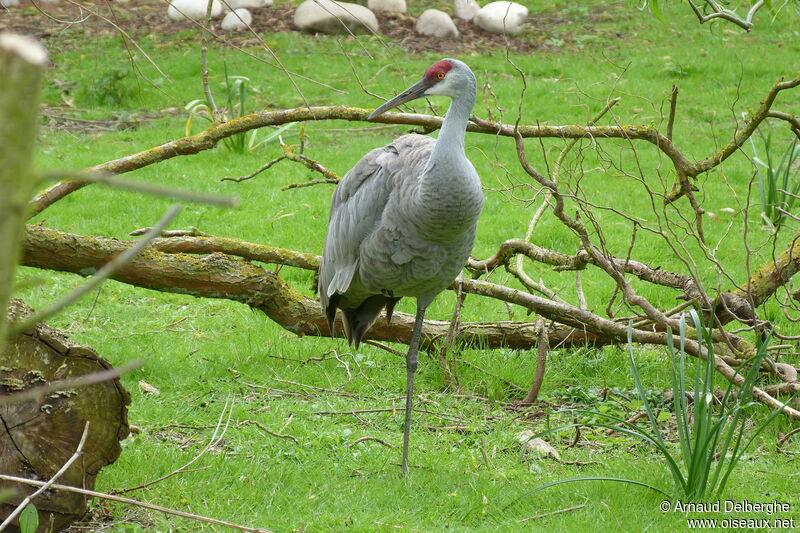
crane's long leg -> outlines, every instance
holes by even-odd
[[[402,473],[406,474],[408,470],[408,455],[410,432],[413,393],[414,389],[414,377],[418,362],[418,354],[419,344],[426,306],[421,305],[418,301],[416,317],[408,352],[406,357],[407,375],[407,383],[403,448],[402,467],[401,465]]]

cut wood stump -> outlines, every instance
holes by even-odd
[[[112,463],[119,457],[121,450],[119,442],[129,434],[126,406],[130,403],[130,397],[117,378],[96,384],[53,392],[29,401],[0,406],[0,473],[44,481],[49,480],[76,451],[87,421],[91,424],[82,455],[59,479],[57,483],[90,489],[94,488],[95,478],[102,467]],[[71,342],[60,331],[41,323],[27,331],[11,338],[0,354],[0,396],[6,396],[57,380],[74,378],[108,369],[112,366],[90,347]],[[32,502],[39,512],[39,531],[59,531],[86,514],[87,504],[84,496],[58,491],[46,491]],[[0,481],[0,492],[13,488],[14,496],[0,505],[0,522],[35,488]],[[9,309],[9,321],[14,324],[31,315],[32,310],[20,300],[12,300]]]

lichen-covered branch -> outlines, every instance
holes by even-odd
[[[253,261],[287,266],[316,271],[322,258],[318,255],[230,238],[210,235],[195,230],[190,232],[176,232],[174,236],[156,239],[150,244],[153,249],[167,253],[206,254],[221,253]],[[555,270],[580,270],[597,261],[584,250],[572,256],[544,248],[520,239],[509,239],[500,245],[497,252],[491,257],[484,260],[470,259],[466,267],[477,275],[510,263],[512,257],[518,253],[537,262],[553,266]],[[748,288],[757,308],[780,287],[786,284],[800,269],[800,235],[799,233],[777,260],[760,266],[743,286]],[[621,270],[647,282],[679,290],[685,298],[696,298],[700,291],[692,277],[652,267],[632,259],[612,258],[612,263]],[[720,315],[723,325],[736,318],[737,313]],[[732,294],[747,297],[746,291],[736,289]],[[138,234],[143,230],[138,230],[133,234]]]
[[[179,156],[192,155],[212,148],[221,140],[236,134],[259,128],[282,125],[292,122],[331,120],[366,121],[371,110],[342,106],[309,107],[252,114],[226,122],[214,124],[201,133],[175,140],[147,150],[88,168],[85,172],[99,172],[118,174],[132,171]],[[524,137],[567,138],[620,138],[646,141],[656,146],[674,161],[676,165],[686,166],[690,165],[674,144],[652,127],[638,126],[521,126],[518,133]],[[53,185],[41,192],[31,201],[30,212],[33,217],[60,199],[88,184],[77,179],[66,179]],[[441,126],[443,118],[420,114],[388,113],[379,117],[374,121],[391,124],[419,126],[433,130]],[[516,131],[514,126],[479,120],[467,126],[471,132],[513,137]]]
[[[225,239],[215,238],[211,253],[198,256],[181,251],[186,249],[196,253],[196,244],[204,238],[191,242],[179,237],[158,240],[114,274],[113,279],[140,287],[207,298],[222,298],[244,303],[261,310],[282,327],[298,335],[339,336],[343,333],[339,326],[335,335],[331,335],[318,302],[298,292],[277,275],[249,262],[226,254],[222,250],[265,262],[296,265],[301,268],[317,269],[318,256],[279,249],[228,240],[225,246],[219,243]],[[33,267],[70,272],[82,275],[90,274],[117,255],[130,247],[132,243],[111,238],[75,235],[37,226],[27,226],[23,264]],[[537,335],[533,322],[502,321],[482,323],[462,322],[457,334],[460,339],[492,348],[505,347],[527,349],[536,344]],[[368,332],[367,338],[393,342],[409,342],[414,316],[395,311],[391,325],[380,319]],[[569,327],[556,327],[549,332],[553,345],[606,345],[611,339]],[[424,335],[430,341],[447,336],[449,325],[447,321],[425,320]]]
[[[753,304],[757,307],[761,305],[781,287],[785,285],[800,269],[800,232],[792,240],[784,252],[779,255],[774,261],[763,265],[753,272],[743,290],[737,290],[733,292],[752,299]]]

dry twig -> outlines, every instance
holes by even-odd
[[[268,529],[248,527],[217,519],[177,510],[149,503],[95,491],[55,483],[49,486],[49,490],[59,490],[83,495],[92,498],[96,498],[131,505],[193,520],[251,533],[272,533]],[[39,481],[10,475],[0,474],[0,480],[40,487],[47,483]]]

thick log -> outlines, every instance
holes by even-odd
[[[276,274],[251,263],[222,253],[192,255],[179,250],[197,251],[198,241],[180,238],[158,240],[117,271],[111,278],[119,281],[146,288],[207,298],[222,298],[244,303],[262,311],[280,326],[300,336],[342,336],[342,327],[336,327],[336,335],[331,335],[318,301],[301,294]],[[28,226],[25,241],[24,265],[90,276],[114,257],[131,246],[131,242],[102,237],[75,235],[38,226]],[[492,348],[502,347],[528,349],[535,346],[538,338],[534,322],[499,321],[495,322],[465,322],[460,325],[457,337],[465,342]],[[317,256],[290,251],[284,256],[281,249],[234,240],[216,238],[210,243],[201,236],[200,241],[218,250],[262,261],[296,264],[302,268],[316,268]],[[413,315],[395,311],[391,324],[380,318],[368,332],[367,339],[405,343],[409,340],[414,320]],[[554,325],[549,334],[553,346],[600,346],[615,341],[611,338],[592,334],[582,328]],[[423,332],[428,343],[446,336],[449,326],[447,321],[426,320]]]
[[[88,436],[79,461],[74,462],[58,480],[63,484],[92,489],[100,469],[116,460],[121,452],[119,441],[128,435],[127,406],[131,398],[117,379],[78,388],[54,392],[34,400],[9,402],[0,408],[0,472],[30,479],[47,480],[55,474],[76,450],[86,423],[90,423]],[[0,395],[5,397],[52,381],[87,375],[111,368],[110,364],[89,347],[71,342],[60,332],[44,324],[39,324],[30,330],[9,339],[0,359]],[[59,491],[46,491],[32,502],[39,512],[39,531],[58,531],[84,515],[87,508],[85,498],[80,495]],[[36,489],[3,481],[0,490],[13,489],[16,496],[0,505],[0,517],[6,517],[23,498]],[[18,300],[12,300],[10,308],[11,322],[19,322],[31,314],[31,309]]]

